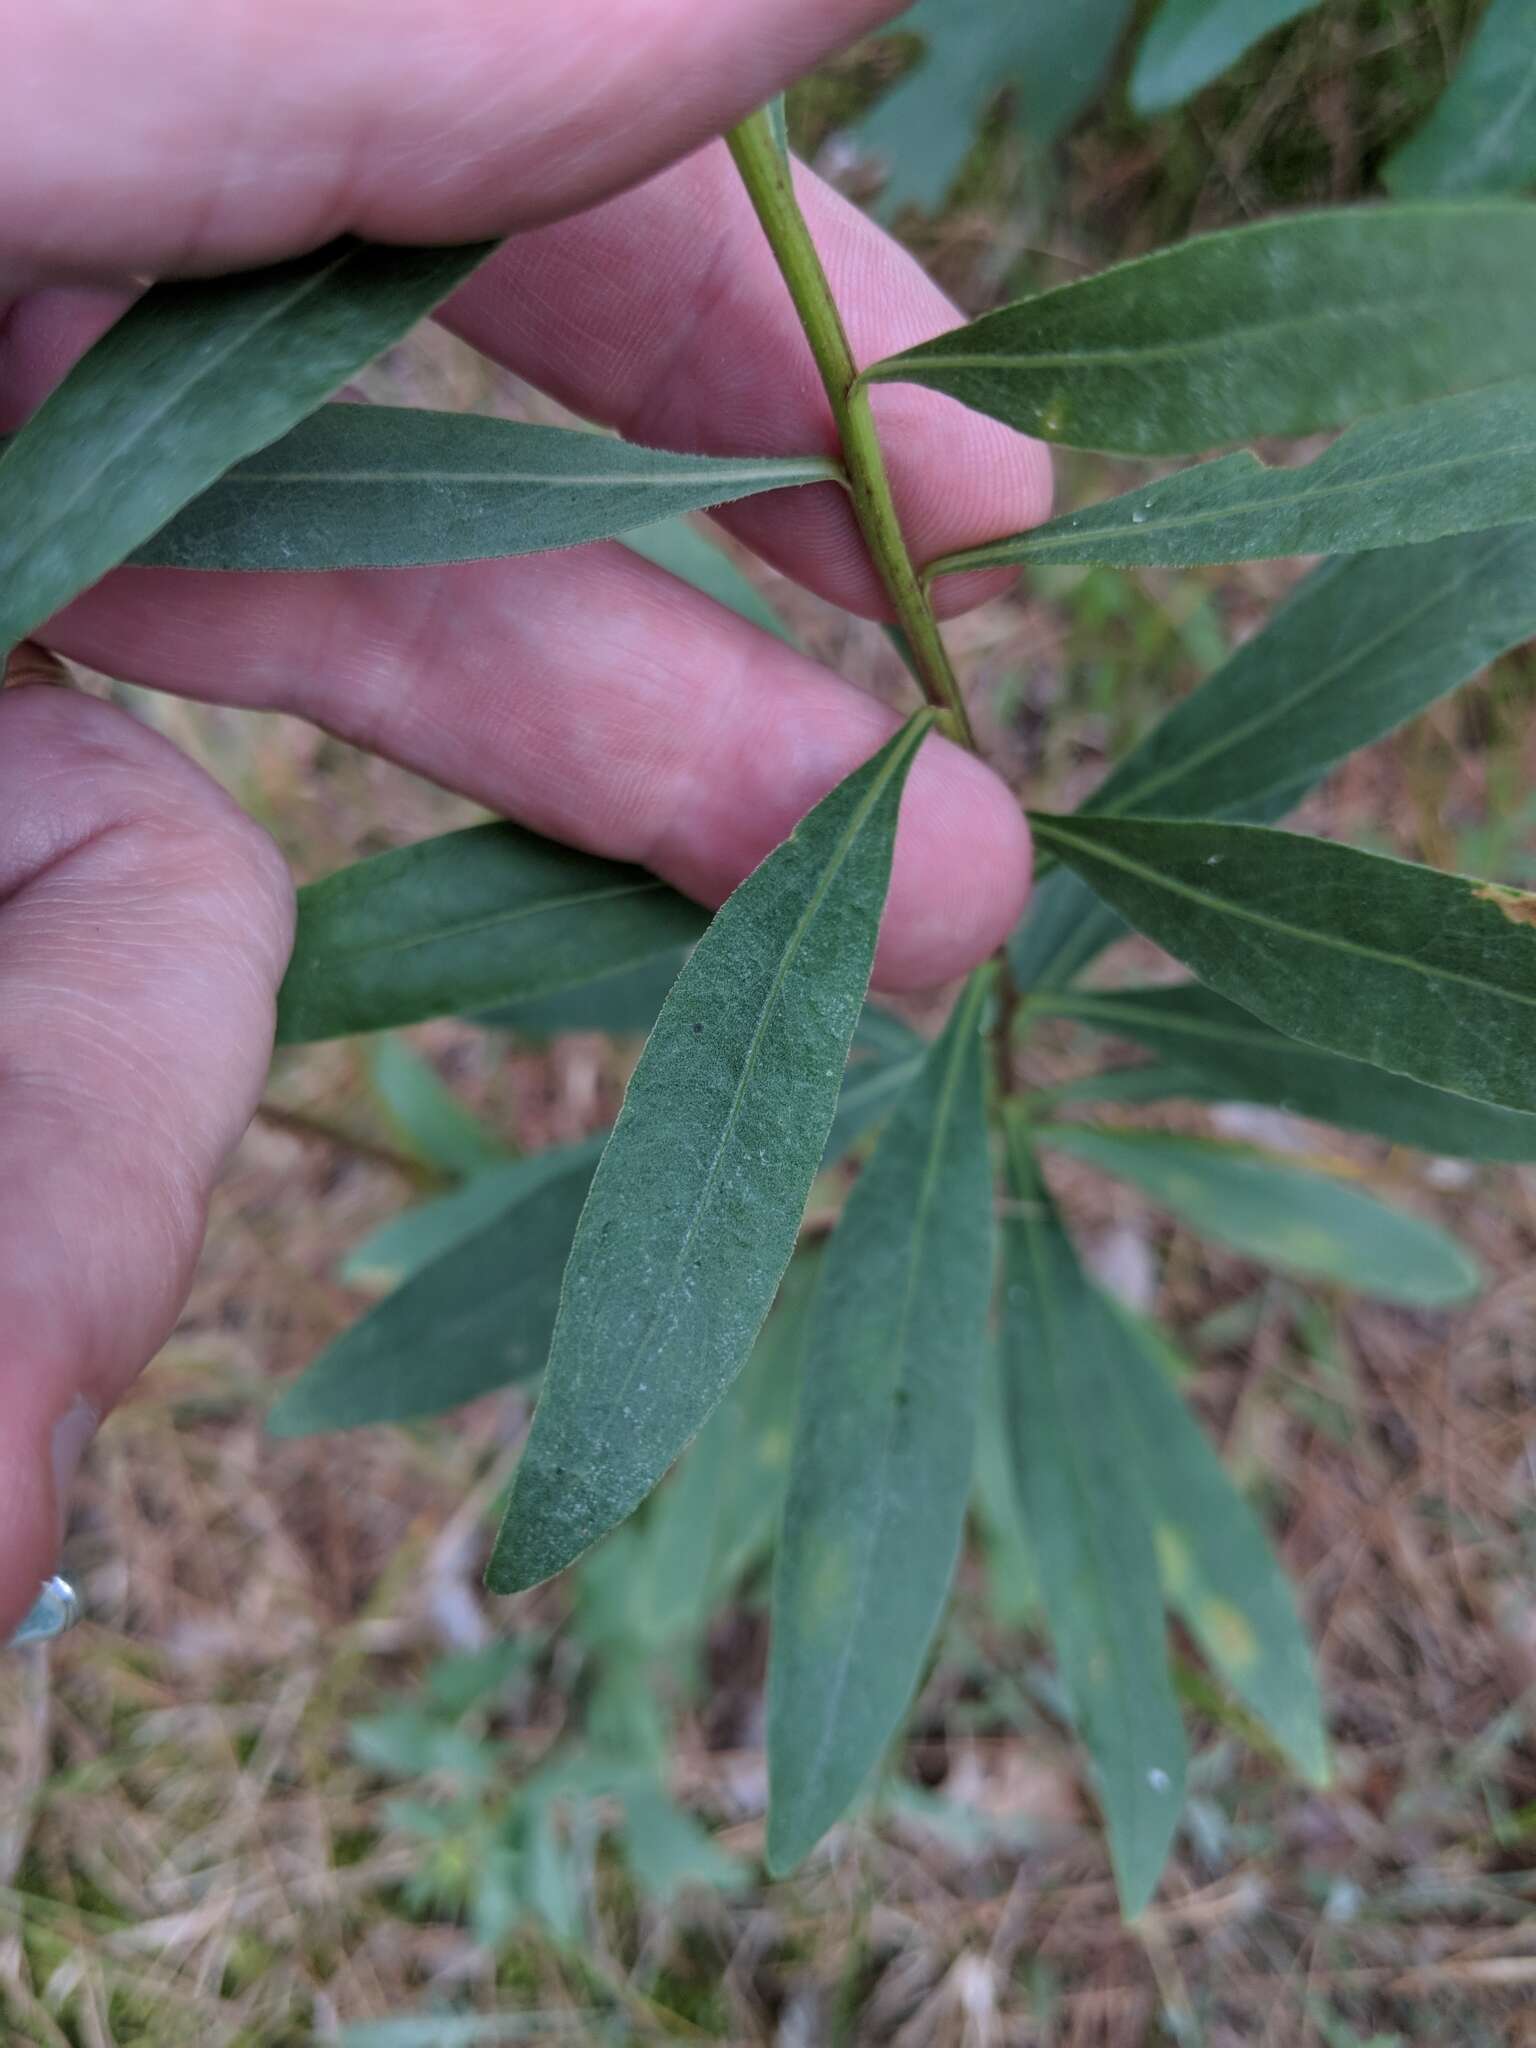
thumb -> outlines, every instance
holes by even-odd
[[[56,1565],[65,1484],[90,1432],[166,1337],[180,1309],[199,1247],[210,1188],[259,1095],[269,1057],[275,993],[291,940],[291,883],[272,845],[222,792],[168,744],[117,710],[67,690],[16,686],[57,675],[49,658],[25,647],[10,658],[0,701],[0,1188],[0,1643],[6,1639]]]

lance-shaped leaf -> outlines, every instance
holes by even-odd
[[[1134,1040],[1175,1063],[1158,1071],[1161,1096],[1194,1091],[1205,1097],[1268,1105],[1441,1155],[1505,1161],[1536,1160],[1536,1115],[1494,1107],[1289,1038],[1198,982],[1174,986],[1045,995],[1036,1006],[1047,1013],[1071,1017],[1097,1031]]]
[[[1002,1330],[1005,1411],[1016,1483],[1045,1613],[1076,1727],[1093,1760],[1122,1907],[1132,1917],[1147,1905],[1162,1870],[1182,1803],[1187,1746],[1170,1676],[1152,1519],[1132,1472],[1147,1446],[1127,1437],[1121,1391],[1131,1345],[1123,1324],[1087,1280],[1017,1128],[1009,1143],[1014,1210],[1004,1221],[1004,1304]]]
[[[515,1591],[555,1573],[634,1509],[700,1427],[744,1363],[783,1275],[831,1126],[848,1051],[864,999],[889,878],[902,787],[932,717],[922,712],[824,800],[728,900],[684,968],[648,1041],[596,1177],[567,1271],[547,1380],[487,1576],[495,1591]]]
[[[276,1435],[295,1436],[438,1414],[508,1384],[535,1377],[545,1364],[559,1300],[561,1268],[572,1243],[595,1163],[589,1148],[580,1148],[561,1170],[536,1181],[526,1198],[505,1209],[494,1221],[434,1259],[338,1338],[276,1404],[267,1425]]]
[[[137,563],[182,569],[254,571],[405,567],[530,554],[611,538],[664,518],[768,491],[837,478],[839,465],[824,456],[774,460],[724,459],[641,448],[606,435],[455,412],[336,403],[317,411],[276,442],[234,466],[135,552]]]
[[[1138,928],[1186,963],[1203,981],[1286,1034],[1458,1093],[1524,1111],[1536,1110],[1536,896],[1319,840],[1249,825],[1034,815],[1036,835]]]
[[[1115,1386],[1117,1423],[1130,1441],[1124,1472],[1141,1491],[1152,1523],[1164,1592],[1212,1664],[1309,1781],[1323,1785],[1329,1776],[1327,1742],[1314,1665],[1289,1586],[1274,1558],[1259,1518],[1230,1478],[1135,1318],[1115,1309],[1127,1337]]]
[[[1019,534],[946,557],[930,574],[1030,563],[1185,566],[1307,554],[1340,554],[1422,542],[1536,520],[1536,381],[1523,379],[1398,411],[1356,426],[1313,461],[1300,467],[1268,467],[1247,451],[1195,467]]]
[[[922,383],[1046,440],[1141,455],[1188,454],[1261,435],[1307,433],[1399,405],[1536,371],[1536,208],[1510,200],[1345,209],[1288,217],[1198,238],[1006,307],[873,366],[864,377]]]
[[[712,1611],[771,1544],[788,1480],[794,1411],[800,1385],[808,1327],[808,1312],[820,1264],[819,1252],[795,1257],[746,1367],[645,1513],[636,1566],[626,1574],[625,1601],[647,1641],[662,1645],[698,1635]]]
[[[729,556],[685,518],[675,517],[623,534],[624,545],[790,645],[799,645],[795,637]]]
[[[1135,1185],[1197,1232],[1278,1269],[1330,1281],[1411,1306],[1440,1307],[1468,1298],[1481,1282],[1477,1266],[1456,1242],[1434,1226],[1319,1172],[1312,1172],[1248,1146],[1150,1131],[1113,1130],[1079,1125],[1037,1126],[1037,1140]]]
[[[1491,0],[1451,83],[1424,125],[1387,163],[1382,175],[1392,193],[1407,198],[1520,190],[1536,182],[1536,11],[1527,0]]]
[[[1141,42],[1128,90],[1132,106],[1140,114],[1158,113],[1183,103],[1233,65],[1251,46],[1274,29],[1311,10],[1318,0],[1163,0]]]
[[[1026,137],[1039,147],[1051,143],[1082,111],[1106,72],[1130,11],[1129,0],[1076,0],[1071,9],[1038,5],[998,4],[998,0],[921,0],[890,27],[923,38],[923,57],[856,125],[857,140],[889,167],[878,209],[888,219],[910,204],[934,212],[942,203],[977,138],[983,116],[1006,87]]]
[[[1536,633],[1536,526],[1525,526],[1331,562],[1309,577],[1287,603],[1208,680],[1160,721],[1113,770],[1085,808],[1090,812],[1143,811],[1166,817],[1193,815],[1271,820],[1280,816],[1340,758],[1390,732],[1500,654]],[[1124,925],[1074,874],[1047,877],[1010,947],[1015,971],[1025,989],[1064,981],[1123,931]]]
[[[560,991],[674,951],[704,930],[708,915],[645,870],[583,853],[509,824],[493,824],[442,836],[360,862],[300,891],[296,948],[279,997],[278,1041],[292,1043],[384,1028]]]
[[[233,464],[278,438],[442,300],[488,254],[488,245],[451,249],[384,247],[347,238],[289,262],[228,277],[157,284],[78,362],[0,455],[0,646],[9,646],[131,553]]]
[[[985,1362],[993,1267],[992,1193],[981,1022],[991,978],[977,974],[899,1105],[855,1186],[823,1262],[811,1322],[783,1528],[776,1561],[768,1689],[769,1865],[780,1873],[795,1865],[842,1813],[878,1762],[911,1699],[953,1576],[971,1480],[980,1379]]]

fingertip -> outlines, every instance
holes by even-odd
[[[892,993],[930,988],[954,980],[985,960],[1002,944],[1021,916],[1030,886],[1032,855],[1029,831],[1022,810],[1004,783],[974,756],[945,739],[927,740],[913,767],[904,800],[889,893],[873,975],[874,986]]]

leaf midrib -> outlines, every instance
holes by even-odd
[[[387,956],[391,954],[424,949],[578,907],[654,894],[672,895],[668,885],[654,878],[641,881],[578,892],[435,927],[428,933],[412,933],[401,938],[366,942],[350,946],[343,944],[325,945],[325,963]]]
[[[522,486],[539,485],[562,488],[686,490],[700,483],[728,485],[773,481],[835,481],[834,465],[817,461],[765,463],[739,469],[716,468],[699,459],[698,466],[667,473],[616,470],[604,473],[566,473],[556,470],[454,470],[441,468],[411,469],[375,467],[344,470],[271,470],[242,465],[225,473],[212,488],[216,493],[234,489],[256,492],[271,486],[328,488],[337,485],[369,485],[384,488],[397,485],[445,484]]]
[[[1444,312],[1443,293],[1389,298],[1377,297],[1358,305],[1336,306],[1260,321],[1242,322],[1185,338],[1130,348],[1098,348],[1038,353],[987,351],[949,351],[928,343],[932,353],[887,358],[863,372],[864,381],[893,381],[909,370],[930,371],[939,368],[1030,370],[1083,369],[1108,365],[1151,365],[1173,359],[1223,352],[1234,341],[1258,334],[1280,335],[1359,318],[1363,314],[1379,315],[1388,307],[1398,313]]]

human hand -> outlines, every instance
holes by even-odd
[[[721,454],[765,454],[834,445],[828,410],[783,288],[721,146],[698,147],[835,47],[895,11],[894,0],[565,0],[559,8],[482,0],[160,0],[104,14],[94,0],[54,0],[7,25],[10,112],[0,128],[0,431],[11,430],[127,300],[127,279],[259,264],[349,230],[380,239],[447,241],[518,235],[443,311],[447,325],[575,410],[644,442]],[[66,690],[21,687],[0,698],[0,1641],[54,1565],[63,1487],[87,1434],[169,1332],[186,1293],[211,1186],[260,1093],[291,930],[291,883],[271,843],[189,761],[120,711]],[[558,556],[403,572],[247,577],[122,570],[76,602],[38,637],[52,649],[136,681],[214,702],[294,712],[548,834],[649,867],[703,900],[717,903],[823,793],[875,749],[895,721],[884,707],[615,545]],[[1028,841],[1017,805],[990,772],[946,742],[929,742],[909,783],[875,980],[889,989],[943,982],[987,955],[1017,919],[1028,883]],[[883,387],[874,397],[913,554],[925,559],[1043,518],[1050,485],[1044,450],[919,388]],[[803,199],[861,360],[893,352],[954,322],[954,311],[896,246],[809,176]],[[881,616],[883,599],[840,491],[818,486],[747,503],[721,521],[773,564],[846,609]],[[948,610],[997,589],[972,577],[945,582]],[[48,661],[26,650],[13,679],[43,679]]]

